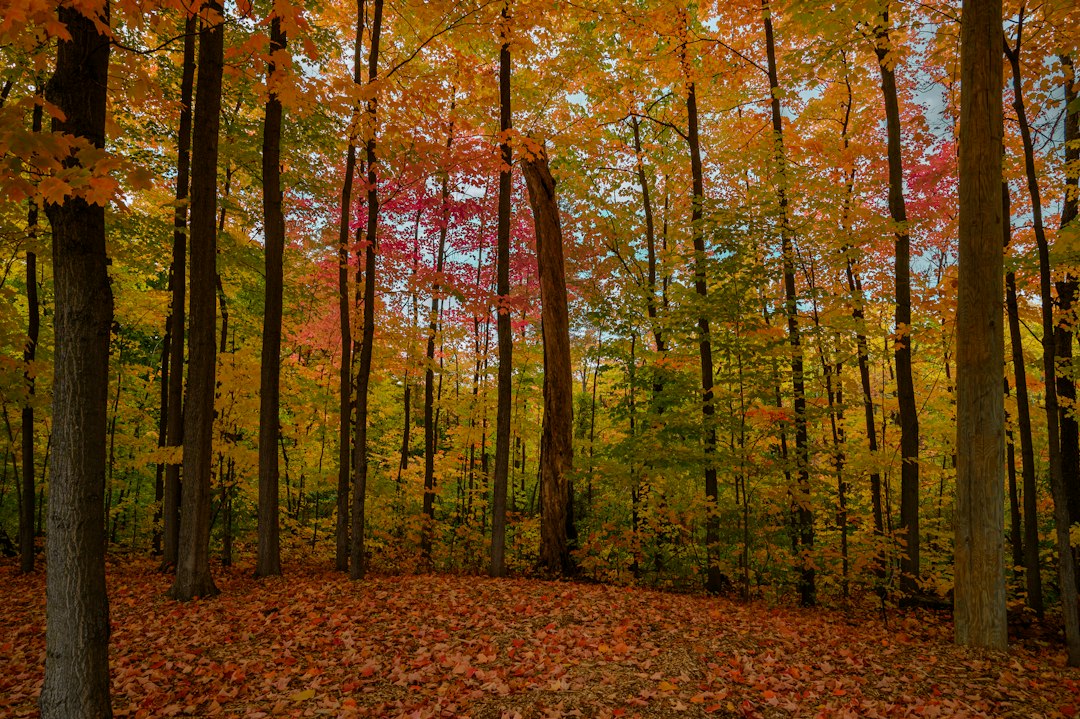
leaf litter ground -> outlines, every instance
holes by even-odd
[[[379,576],[357,583],[319,567],[290,568],[287,577],[258,581],[241,569],[217,572],[222,596],[181,605],[163,596],[171,581],[145,560],[110,565],[112,698],[117,717],[206,716],[235,717],[471,717],[475,719],[582,717],[1069,717],[1080,707],[1080,673],[1065,668],[1062,651],[1035,638],[1015,643],[1007,655],[965,651],[950,645],[951,624],[928,612],[893,613],[887,628],[875,613],[783,608],[622,587],[519,579],[497,580],[471,576]],[[0,717],[35,716],[44,655],[44,574],[19,576],[13,563],[0,564]]]

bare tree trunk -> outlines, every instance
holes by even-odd
[[[348,272],[350,224],[354,178],[356,167],[356,137],[350,134],[340,205],[338,248],[339,269],[338,276],[338,291],[342,355],[339,382],[339,455],[337,501],[337,518],[335,536],[335,566],[338,571],[347,572],[349,567],[349,547],[350,505],[349,496],[352,460],[351,443],[352,381],[352,337],[351,333]],[[364,27],[364,0],[357,0],[353,71],[353,83],[358,86],[362,84],[362,43]]]
[[[876,51],[881,78],[881,85],[886,113],[889,172],[889,208],[895,235],[895,330],[894,353],[900,426],[901,486],[900,526],[905,550],[901,556],[900,590],[906,596],[917,594],[920,571],[919,488],[919,428],[912,373],[911,350],[911,305],[910,248],[904,195],[900,116],[894,69],[895,53],[890,54],[891,44],[888,9],[883,12],[877,35]]]
[[[1055,331],[1055,351],[1069,371],[1058,373],[1057,382],[1061,420],[1061,450],[1062,472],[1068,503],[1070,519],[1080,517],[1080,427],[1077,422],[1076,409],[1076,387],[1074,378],[1073,339],[1076,316],[1075,304],[1080,287],[1076,276],[1068,272],[1056,284],[1059,318]],[[1066,110],[1064,120],[1064,140],[1066,177],[1064,198],[1061,215],[1062,230],[1075,220],[1078,214],[1078,204],[1076,167],[1080,164],[1080,111],[1067,109],[1075,106],[1078,96],[1074,64],[1070,56],[1060,56],[1064,78],[1064,95]]]
[[[1024,559],[1027,605],[1041,617],[1044,609],[1039,557],[1039,545],[1036,476],[1026,372],[1019,317],[1015,272],[1011,270],[1005,274],[1006,302],[1014,376],[1016,385],[1017,427],[1020,438],[1025,533],[1024,542]],[[1005,247],[1009,244],[1011,237],[1010,201],[1007,183],[1002,182],[1003,237]]]
[[[27,390],[27,400],[22,410],[22,491],[19,523],[20,571],[24,573],[32,572],[35,564],[34,545],[35,485],[34,462],[34,408],[35,384],[32,366],[35,359],[40,327],[40,312],[38,298],[36,252],[30,249],[26,253],[26,291],[28,318],[27,341],[24,350],[24,362],[26,366],[24,374]],[[31,199],[28,206],[27,231],[29,247],[37,249],[39,206]],[[42,130],[43,106],[39,101],[32,110],[32,131],[37,134]]]
[[[218,0],[207,0],[203,8],[216,22],[202,21],[199,46],[199,74],[193,121],[193,137],[197,139],[192,154],[190,232],[190,341],[187,401],[184,410],[183,466],[185,479],[182,500],[180,535],[176,579],[168,595],[183,602],[201,596],[211,596],[219,593],[209,569],[211,473],[216,364],[216,202],[218,145],[220,125],[224,35],[222,9]]]
[[[959,258],[956,333],[957,399],[957,482],[955,548],[955,637],[958,644],[1005,650],[1007,643],[1003,534],[1004,432],[1004,403],[1001,389],[1003,361],[1002,302],[1003,262],[1001,200],[1003,128],[1001,98],[1002,81],[1001,34],[1002,6],[1000,0],[964,0],[961,36],[961,100],[959,166]]]
[[[554,180],[550,173],[545,153],[542,149],[538,157],[523,159],[522,165],[533,213],[536,238],[538,271],[541,291],[544,370],[543,392],[544,412],[541,457],[541,540],[539,565],[554,574],[572,574],[574,569],[568,539],[572,513],[572,493],[569,482],[573,466],[573,385],[570,352],[569,320],[561,230]]]
[[[106,415],[113,299],[108,274],[105,235],[105,207],[71,196],[61,204],[47,203],[44,207],[52,228],[55,329],[53,415],[55,440],[48,512],[45,670],[39,702],[43,719],[107,719],[111,716],[108,655],[109,613],[105,579],[105,521],[103,500],[106,471]],[[56,66],[45,96],[64,114],[52,120],[52,131],[80,137],[100,149],[104,147],[109,56],[109,4],[93,20],[71,6],[59,6],[58,15],[70,38],[58,40]],[[78,157],[70,154],[63,163],[68,167],[78,167]]]
[[[1059,577],[1069,666],[1080,666],[1080,613],[1078,613],[1076,575],[1069,533],[1070,519],[1061,461],[1059,429],[1059,414],[1056,387],[1056,354],[1049,249],[1042,217],[1042,208],[1034,159],[1034,150],[1022,92],[1022,78],[1020,72],[1020,54],[1024,15],[1022,10],[1017,27],[1016,46],[1011,47],[1005,42],[1005,53],[1012,69],[1014,104],[1023,144],[1025,165],[1040,267],[1040,296],[1042,305],[1043,361],[1050,478],[1055,508],[1054,512],[1059,556]]]
[[[366,143],[366,161],[368,173],[368,192],[367,245],[365,249],[363,323],[360,362],[356,384],[357,397],[356,454],[356,467],[353,484],[349,577],[353,580],[362,579],[366,571],[365,542],[364,531],[366,491],[369,458],[367,444],[369,388],[374,332],[374,314],[376,275],[376,250],[379,207],[376,162],[377,98],[373,96],[368,100],[367,109],[368,135]],[[384,0],[374,0],[371,40],[368,68],[368,84],[374,83],[378,73],[378,60]]]
[[[512,150],[508,135],[512,127],[510,82],[511,78],[511,19],[507,0],[502,12],[502,38],[499,80],[501,152],[502,165],[500,173],[497,227],[496,272],[498,360],[497,392],[496,445],[493,483],[492,538],[489,574],[495,578],[506,575],[505,558],[506,502],[512,405],[512,360],[513,342],[509,308],[501,305],[509,295],[510,232],[512,183],[511,178]]]
[[[168,391],[167,444],[179,453],[183,442],[184,420],[183,408],[184,394],[184,369],[187,237],[190,157],[192,134],[192,101],[195,71],[195,51],[198,16],[194,13],[186,19],[184,36],[180,115],[178,133],[177,170],[175,193],[174,227],[170,284],[171,290],[171,322],[172,334],[169,359],[170,373]],[[182,492],[180,463],[172,462],[166,465],[163,495],[163,551],[161,567],[167,571],[176,567],[178,553]]]
[[[278,61],[288,62],[286,33],[281,27],[281,18],[275,13],[271,17],[270,37],[270,57],[267,69],[267,83],[269,90],[264,117],[262,155],[265,276],[265,296],[262,339],[260,396],[258,537],[256,575],[260,577],[281,575],[279,533],[279,489],[278,440],[280,429],[280,358],[283,291],[283,255],[285,236],[281,182],[281,143],[282,105],[274,88],[280,77]]]

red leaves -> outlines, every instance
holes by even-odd
[[[888,631],[870,613],[853,619],[829,611],[771,610],[713,599],[602,587],[468,577],[392,577],[352,584],[336,573],[300,569],[283,580],[255,582],[244,569],[222,573],[223,596],[181,606],[162,597],[169,580],[145,563],[113,569],[110,583],[113,612],[112,687],[116,716],[267,716],[412,717],[469,716],[571,717],[770,717],[793,716],[854,717],[1075,717],[1080,699],[1080,683],[1046,657],[1015,649],[1011,657],[985,657],[961,651],[949,645],[949,628],[928,615],[908,614],[906,643],[887,641]],[[43,576],[17,577],[11,564],[0,568],[0,716],[35,716],[44,648]]]

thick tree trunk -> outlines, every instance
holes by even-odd
[[[523,159],[522,169],[527,183],[535,228],[538,270],[541,296],[544,373],[543,389],[544,411],[541,453],[541,537],[539,564],[550,573],[571,574],[574,569],[568,540],[572,505],[572,494],[569,483],[573,465],[573,406],[568,307],[560,220],[555,192],[555,181],[550,173],[546,156],[542,150],[538,157]]]
[[[961,36],[961,100],[959,166],[959,255],[956,339],[957,395],[957,482],[955,548],[955,637],[958,644],[1004,650],[1007,644],[1003,522],[1004,438],[1002,295],[1003,264],[1001,199],[1003,126],[1001,99],[1002,80],[1001,35],[1002,6],[1000,0],[964,0]]]
[[[176,578],[168,595],[182,601],[218,593],[209,569],[211,473],[216,367],[216,207],[218,144],[220,123],[224,28],[221,4],[216,0],[208,0],[201,11],[210,18],[201,20],[199,49],[199,75],[193,121],[193,136],[196,140],[192,154],[190,232],[190,341],[187,398],[184,409],[183,456],[184,488],[182,499],[179,547]]]
[[[285,236],[281,181],[281,143],[282,105],[274,87],[282,79],[278,63],[288,63],[286,33],[282,30],[280,17],[276,14],[271,18],[270,37],[270,58],[267,69],[267,82],[269,89],[264,118],[262,154],[265,279],[265,294],[261,359],[259,449],[258,541],[256,575],[262,577],[280,575],[278,438],[280,430],[280,359],[283,292],[283,255]]]
[[[1006,298],[1006,307],[1016,390],[1017,414],[1017,430],[1020,437],[1024,523],[1024,558],[1027,606],[1042,617],[1044,609],[1039,559],[1039,547],[1036,476],[1026,370],[1019,317],[1015,272],[1010,270],[1005,274]],[[1002,203],[1004,244],[1007,248],[1011,238],[1010,200],[1007,183],[1002,182]]]
[[[48,505],[45,670],[39,702],[43,719],[104,719],[111,717],[108,656],[109,613],[105,579],[105,517],[103,511],[106,464],[106,423],[110,336],[114,304],[107,269],[104,205],[91,205],[81,198],[70,197],[62,204],[44,205],[52,229],[55,335],[53,403],[53,464]],[[46,96],[64,115],[52,121],[52,131],[83,139],[99,149],[104,147],[110,42],[97,23],[108,33],[108,4],[94,21],[70,6],[61,6],[57,12],[71,39],[58,41],[55,72],[47,88]],[[67,166],[79,165],[74,154],[64,161]]]
[[[895,76],[895,52],[890,55],[891,43],[888,12],[886,9],[877,35],[878,39],[876,51],[881,78],[881,85],[886,114],[889,175],[889,208],[895,235],[895,333],[894,350],[900,430],[901,488],[900,527],[904,549],[901,558],[900,590],[904,594],[910,596],[918,592],[920,544],[919,513],[919,428],[912,373],[911,346],[911,300],[910,249],[904,193],[900,116]]]
[[[178,455],[183,442],[184,420],[183,408],[184,392],[184,370],[187,239],[190,151],[192,138],[192,117],[196,36],[198,17],[194,13],[185,21],[181,89],[181,102],[178,132],[177,167],[171,273],[171,342],[169,359],[170,373],[168,389],[167,445],[176,449]],[[181,478],[181,463],[166,464],[163,497],[163,540],[162,569],[172,569],[176,566],[178,553],[182,491]]]
[[[769,0],[762,0],[770,87],[772,91],[771,112],[775,148],[777,197],[780,214],[780,226],[785,298],[785,312],[791,355],[796,466],[796,481],[791,490],[792,504],[797,526],[797,540],[801,556],[798,560],[800,574],[798,584],[801,605],[810,606],[816,603],[816,575],[811,555],[814,543],[814,525],[809,470],[809,444],[806,409],[803,351],[801,345],[795,277],[795,251],[788,211],[786,161],[773,28]]]
[[[1023,145],[1025,166],[1040,267],[1040,297],[1042,306],[1043,360],[1045,395],[1045,409],[1047,417],[1047,443],[1050,477],[1055,509],[1054,513],[1059,555],[1059,578],[1069,666],[1080,666],[1080,613],[1078,613],[1075,562],[1071,561],[1070,518],[1061,460],[1059,429],[1059,413],[1056,386],[1056,366],[1055,329],[1049,251],[1042,215],[1042,208],[1034,157],[1034,150],[1022,92],[1022,78],[1020,72],[1020,57],[1023,22],[1024,17],[1021,13],[1015,48],[1005,44],[1005,51],[1010,63],[1013,79],[1013,107],[1016,113]]]
[[[24,573],[32,572],[35,564],[34,535],[35,498],[36,494],[34,466],[34,408],[35,384],[32,366],[35,359],[40,327],[40,312],[38,298],[36,252],[30,249],[26,253],[26,294],[28,318],[27,342],[24,349],[25,377],[28,398],[22,410],[21,424],[22,448],[22,487],[19,522],[20,571]],[[37,247],[39,210],[36,202],[31,200],[28,207],[27,231],[29,245],[32,249]],[[42,130],[43,108],[41,103],[36,103],[32,112],[32,131],[38,133]]]
[[[492,535],[489,575],[496,577],[506,576],[505,559],[506,503],[512,406],[512,358],[513,342],[509,308],[502,305],[509,295],[510,232],[512,183],[511,178],[512,150],[508,135],[511,129],[511,72],[509,0],[502,10],[502,38],[499,79],[501,155],[502,165],[500,172],[497,229],[496,270],[498,367],[497,386],[496,450],[493,482]]]
[[[376,275],[376,250],[379,206],[376,163],[377,98],[373,96],[368,100],[367,109],[368,135],[366,143],[366,161],[368,172],[368,188],[367,199],[368,209],[364,271],[363,326],[359,368],[356,382],[357,410],[355,454],[356,467],[353,480],[349,577],[354,580],[363,578],[366,572],[365,541],[364,532],[366,489],[369,461],[367,444],[369,388],[374,332],[374,314]],[[378,73],[378,60],[384,0],[374,0],[371,39],[368,67],[368,84],[374,83]]]

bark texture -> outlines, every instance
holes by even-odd
[[[217,295],[216,250],[217,166],[220,122],[224,27],[221,4],[216,0],[210,0],[202,7],[198,58],[199,74],[195,100],[191,178],[190,247],[190,314],[187,398],[184,409],[183,475],[184,480],[176,577],[168,595],[183,602],[196,597],[216,595],[218,591],[210,572],[209,559],[212,448],[216,367],[216,321]]]
[[[546,155],[542,149],[537,156],[523,159],[522,170],[526,180],[534,221],[542,310],[544,377],[543,383],[544,413],[540,460],[541,538],[539,565],[554,574],[571,574],[573,569],[568,540],[568,531],[572,509],[572,496],[569,485],[573,464],[573,425],[572,370],[570,354],[569,319],[560,219],[555,192],[555,181],[550,172]]]
[[[956,346],[957,386],[957,481],[955,545],[955,637],[958,644],[1005,650],[1007,637],[1004,565],[1004,401],[1001,383],[1004,350],[1002,320],[1003,273],[1001,181],[1003,127],[1001,97],[1003,74],[1001,50],[1001,0],[964,0],[961,39],[961,103],[959,161],[959,250]]]
[[[52,450],[52,465],[47,524],[46,658],[40,705],[43,719],[105,719],[111,716],[108,655],[109,614],[105,580],[105,532],[106,424],[110,334],[113,315],[113,299],[107,269],[104,207],[73,196],[61,204],[46,203],[45,210],[52,228],[55,330]],[[71,39],[58,41],[55,72],[47,88],[46,97],[64,113],[65,120],[52,120],[52,131],[72,134],[99,148],[104,147],[110,42],[93,21],[71,6],[61,6],[57,12]],[[109,27],[108,4],[97,20]],[[79,164],[74,154],[64,162],[70,167]]]

